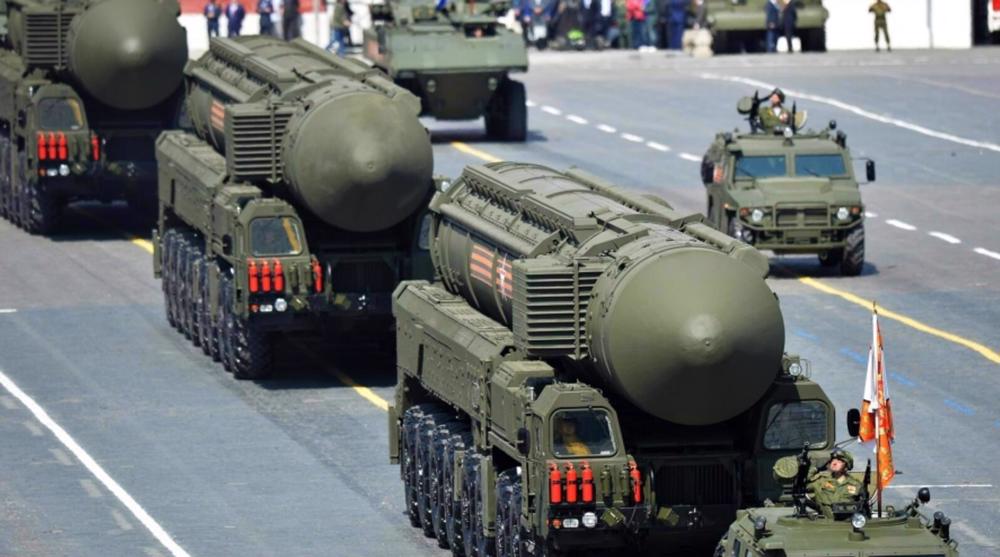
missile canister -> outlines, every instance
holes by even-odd
[[[685,551],[693,554],[716,543],[740,506],[777,498],[782,490],[769,473],[775,457],[800,451],[806,440],[819,451],[833,446],[833,408],[822,389],[806,377],[803,360],[783,353],[784,329],[777,299],[764,280],[769,264],[760,252],[709,227],[701,215],[680,213],[659,198],[629,193],[579,170],[560,172],[537,165],[502,162],[470,167],[431,201],[431,254],[440,282],[405,281],[394,292],[398,375],[395,401],[389,412],[390,460],[400,463],[409,520],[458,555],[511,555],[513,546],[535,556],[642,546],[642,554]]]
[[[378,71],[338,57],[301,40],[288,43],[272,37],[253,37],[212,40],[209,52],[185,68],[188,112],[195,133],[176,131],[163,134],[158,142],[160,217],[154,260],[157,274],[162,277],[169,321],[239,378],[259,378],[271,372],[271,340],[275,334],[315,330],[382,335],[391,330],[390,292],[400,280],[433,276],[427,245],[419,239],[428,200],[433,190],[432,155],[428,133],[419,122],[419,100]]]
[[[186,69],[189,85],[188,108],[197,133],[225,154],[235,174],[257,183],[283,183],[297,202],[329,225],[354,232],[369,232],[389,228],[413,214],[426,199],[432,172],[432,155],[429,135],[417,118],[420,108],[418,99],[387,79],[385,75],[354,61],[325,55],[323,51],[303,41],[290,44],[271,37],[246,37],[238,41],[214,43],[213,49]],[[275,123],[259,129],[256,122],[274,113]]]
[[[47,233],[58,225],[60,210],[68,202],[84,200],[112,201],[122,199],[151,216],[155,205],[155,139],[162,130],[178,126],[183,68],[188,56],[185,30],[178,22],[179,6],[176,0],[5,0],[0,6],[6,24],[0,54],[0,127],[8,132],[0,135],[0,159],[11,161],[0,180],[0,215],[34,233]]]

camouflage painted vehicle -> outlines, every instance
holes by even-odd
[[[782,497],[767,506],[742,510],[737,513],[737,518],[716,547],[715,557],[808,557],[818,555],[872,557],[876,556],[937,557],[955,557],[959,555],[957,541],[951,538],[951,520],[938,511],[930,519],[919,511],[920,506],[930,501],[930,490],[921,488],[914,499],[903,510],[888,506],[880,516],[872,511],[871,495],[874,486],[870,460],[865,472],[850,472],[861,487],[855,501],[831,504],[827,512],[819,512],[816,505],[806,494],[805,483],[829,461],[830,452],[813,450],[807,443],[798,457],[786,456],[776,462],[773,471],[774,477],[783,487]],[[848,428],[853,439],[857,433],[857,410],[851,410]]]
[[[704,5],[706,22],[713,35],[713,49],[716,53],[725,52],[738,52],[744,49],[751,52],[763,50],[766,32],[766,21],[765,8],[769,0],[705,0]],[[822,6],[822,0],[793,0],[797,7],[796,36],[800,38],[802,51],[817,51],[821,52],[826,50],[826,40],[825,25],[830,12]]]
[[[815,253],[823,266],[838,266],[842,274],[852,276],[860,274],[863,268],[865,252],[864,211],[858,181],[854,173],[854,161],[846,144],[847,134],[837,130],[833,121],[822,131],[802,130],[803,113],[797,113],[798,126],[788,126],[768,134],[759,127],[756,98],[745,97],[738,108],[751,122],[751,133],[729,132],[717,134],[702,160],[701,176],[707,195],[707,217],[716,228],[762,250],[771,250],[775,255]],[[866,160],[866,182],[875,181],[874,161]]]
[[[356,61],[339,58],[302,40],[287,43],[274,37],[250,36],[237,39],[213,39],[208,53],[187,66],[187,106],[194,130],[165,132],[158,141],[160,215],[154,239],[154,272],[162,279],[168,321],[238,378],[261,378],[271,371],[272,344],[275,333],[299,334],[317,330],[337,334],[356,332],[389,335],[392,330],[390,304],[391,291],[402,278],[432,278],[429,256],[420,234],[429,197],[433,189],[431,145],[427,131],[418,121],[419,100],[378,72]]]
[[[528,66],[527,52],[522,38],[499,23],[496,19],[509,9],[509,3],[501,0],[479,3],[449,2],[446,11],[436,11],[434,0],[391,0],[385,4],[371,5],[374,26],[364,34],[364,55],[377,67],[389,74],[395,82],[418,96],[422,102],[422,114],[442,120],[469,120],[484,117],[487,134],[494,139],[509,141],[525,141],[527,133],[526,91],[523,83],[509,78],[510,72],[525,72]]]
[[[432,199],[431,255],[442,284],[406,281],[395,290],[398,382],[389,415],[390,461],[399,463],[410,521],[458,556],[556,555],[580,549],[662,548],[709,552],[741,508],[780,496],[781,487],[770,475],[774,462],[801,449],[803,436],[815,440],[816,449],[830,449],[834,433],[833,407],[821,388],[802,374],[807,362],[783,353],[784,327],[777,299],[764,280],[768,265],[762,253],[707,226],[700,215],[677,212],[661,199],[630,194],[579,170],[559,172],[540,166],[507,162],[467,167],[459,179]]]
[[[0,3],[5,30],[0,39],[0,215],[32,233],[49,233],[58,223],[60,208],[71,202],[81,200],[109,201],[124,199],[151,214],[155,203],[155,170],[154,141],[161,131],[176,126],[180,110],[182,71],[188,55],[185,31],[176,20],[179,10],[177,1],[140,0],[6,0]]]

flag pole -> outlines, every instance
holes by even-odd
[[[876,484],[877,506],[877,517],[882,518],[882,510],[881,459],[879,453],[881,446],[881,427],[878,410],[876,412],[876,436],[875,440],[876,464]],[[878,383],[882,376],[880,374],[880,351],[881,347],[877,338],[872,340],[874,344],[875,374],[876,387],[874,396],[878,398]],[[873,300],[872,305],[873,314],[877,316],[877,304]]]

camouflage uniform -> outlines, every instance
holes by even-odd
[[[884,35],[887,47],[891,52],[891,43],[887,25],[887,13],[891,12],[891,8],[885,1],[878,0],[870,6],[869,11],[875,15],[874,25],[876,50],[879,50],[879,41],[880,33]]]
[[[861,482],[850,475],[849,471],[853,466],[853,458],[848,454],[837,449],[831,454],[831,459],[838,459],[845,463],[844,473],[835,479],[831,472],[824,472],[814,475],[807,487],[807,491],[811,494],[814,502],[818,504],[823,515],[829,518],[833,518],[832,504],[855,503],[863,491]]]
[[[776,115],[775,106],[761,106],[758,110],[758,115],[761,126],[765,132],[771,133],[776,129],[789,124],[791,121],[791,113],[781,105],[777,105],[778,110]]]

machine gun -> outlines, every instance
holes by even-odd
[[[870,459],[868,459],[859,496],[859,507],[858,511],[862,513],[866,518],[871,516],[871,497],[869,491],[869,486],[871,479],[872,468]]]
[[[741,115],[745,115],[750,126],[751,133],[754,134],[764,130],[759,117],[759,107],[765,100],[760,98],[759,91],[755,90],[753,97],[744,97],[740,99],[737,106],[737,110]]]
[[[802,517],[807,516],[807,507],[811,507],[810,502],[807,496],[807,482],[811,465],[811,460],[809,456],[810,443],[806,442],[802,450],[797,457],[797,472],[792,487],[792,496],[795,508],[795,517]]]

